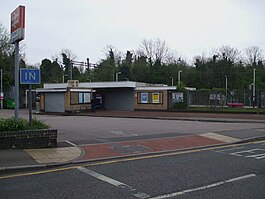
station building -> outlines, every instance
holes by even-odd
[[[67,112],[75,112],[91,110],[93,102],[93,99],[102,109],[109,110],[124,110],[128,111],[141,110],[168,110],[172,105],[172,97],[176,91],[176,86],[169,86],[161,84],[152,84],[139,82],[127,81],[105,82],[79,82],[75,80],[69,80],[68,83],[47,83],[41,88],[36,90],[40,97],[40,112],[58,112],[62,113]]]

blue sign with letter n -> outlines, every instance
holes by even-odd
[[[21,68],[20,71],[20,84],[40,84],[40,69],[35,69]]]

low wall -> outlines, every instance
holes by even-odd
[[[48,148],[57,147],[57,130],[43,129],[45,130],[28,130],[22,131],[4,132],[0,132],[0,149],[17,149],[38,148]]]

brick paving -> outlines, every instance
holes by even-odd
[[[198,147],[208,146],[227,143],[227,140],[235,141],[235,138],[231,138],[227,137],[223,140],[218,137],[218,140],[215,135],[211,137],[201,134],[203,135],[194,135],[173,137],[167,138],[151,139],[147,139],[132,141],[126,141],[109,143],[99,144],[89,144],[81,147],[84,152],[85,152],[81,159],[86,160],[116,157],[131,155],[148,153],[153,152],[159,152],[184,149]],[[248,114],[216,113],[178,112],[156,111],[113,111],[106,110],[102,111],[97,111],[93,113],[83,113],[88,116],[109,117],[119,117],[140,118],[173,119],[203,119],[207,120],[234,121],[256,121],[261,122],[265,121],[265,114]]]
[[[222,144],[226,142],[224,142],[209,138],[198,135],[193,135],[189,136],[181,136],[170,138],[166,138],[154,139],[144,140],[128,141],[111,143],[103,144],[93,144],[82,146],[83,151],[85,151],[85,155],[82,158],[82,160],[88,160],[92,159],[105,158],[123,156],[127,155],[140,154],[150,152],[159,152],[173,150],[189,148],[196,147]]]

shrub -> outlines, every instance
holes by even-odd
[[[9,131],[17,131],[24,130],[41,129],[48,129],[49,127],[49,125],[48,125],[42,121],[39,120],[35,118],[32,121],[32,125],[30,126],[28,121],[26,119],[20,118],[19,119],[17,122],[13,116],[12,118],[2,119],[0,119],[0,132]]]

